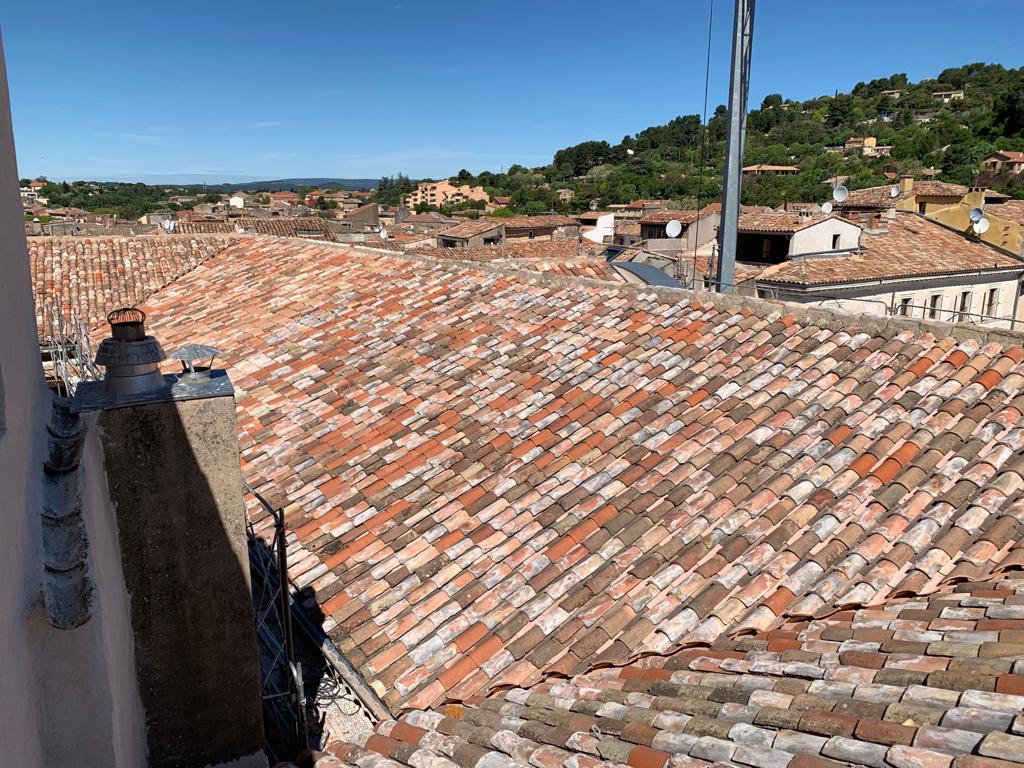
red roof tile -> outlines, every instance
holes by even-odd
[[[1008,255],[980,241],[972,240],[934,221],[910,212],[898,212],[895,219],[885,221],[887,231],[878,233],[865,232],[861,235],[859,252],[828,257],[799,258],[769,267],[760,274],[763,281],[805,285],[830,284],[913,276],[922,276],[995,269],[1019,268],[1024,272],[1024,261]]]
[[[229,238],[173,235],[150,237],[66,237],[28,238],[28,248],[32,273],[38,326],[42,335],[44,313],[49,306],[57,306],[66,320],[74,310],[82,322],[91,327],[102,325],[109,312],[120,307],[133,306],[144,301],[154,292],[216,255],[229,244]]]
[[[568,685],[587,690],[552,689],[552,711],[594,716],[610,742],[584,728],[571,728],[561,742],[550,742],[532,725],[521,735],[563,750],[578,729],[600,741],[598,756],[616,763],[658,758],[636,746],[703,759],[751,745],[731,733],[738,722],[770,732],[763,747],[788,754],[882,758],[871,746],[888,732],[874,721],[982,732],[1011,729],[1010,694],[1024,647],[967,622],[1024,620],[1014,588],[1007,597],[940,605],[956,584],[992,581],[1024,569],[1024,353],[1015,336],[957,342],[861,318],[779,315],[776,304],[694,301],[691,294],[520,274],[456,261],[352,251],[341,246],[255,237],[240,242],[152,297],[148,304],[152,330],[169,348],[188,340],[215,344],[236,385],[243,472],[273,503],[283,506],[291,529],[291,575],[296,587],[310,587],[327,614],[331,637],[395,708],[422,709],[506,686]],[[657,712],[678,712],[694,738],[654,742]],[[895,646],[855,634],[863,629],[892,630]],[[541,711],[507,710],[525,728]],[[472,742],[465,759],[474,766],[488,749]],[[823,634],[829,627],[851,632],[848,645]],[[1006,753],[997,735],[980,754]],[[429,731],[435,726],[409,716],[409,724]]]

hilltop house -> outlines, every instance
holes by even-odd
[[[1024,152],[1004,150],[995,152],[985,157],[982,161],[981,165],[986,170],[996,172],[1008,172],[1014,174],[1019,174],[1024,173]]]

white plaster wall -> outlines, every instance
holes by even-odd
[[[942,310],[958,309],[960,293],[967,291],[971,292],[971,306],[968,311],[983,313],[989,289],[997,289],[999,298],[996,314],[1007,320],[992,321],[973,318],[968,321],[996,328],[1010,328],[1019,284],[1016,276],[1011,274],[979,275],[910,281],[888,281],[885,285],[853,290],[840,290],[823,287],[815,292],[819,295],[808,296],[779,289],[778,297],[790,301],[859,313],[886,314],[886,307],[899,306],[901,299],[910,297],[913,307],[907,316],[918,319],[932,319],[926,307],[932,295],[940,295]],[[1015,330],[1024,330],[1024,297],[1017,304]],[[953,315],[948,311],[942,311],[933,319],[946,322],[952,321]],[[776,295],[772,289],[768,289],[768,296]],[[821,298],[826,292],[833,298]]]
[[[31,645],[26,628],[34,605],[40,600],[41,568],[39,511],[42,505],[42,462],[44,458],[45,420],[48,416],[48,394],[44,385],[37,343],[30,278],[9,109],[9,98],[0,42],[0,329],[0,477],[0,584],[0,664],[0,751],[2,764],[27,768],[45,765],[41,737],[41,720]]]
[[[593,229],[583,234],[582,237],[597,243],[604,243],[606,238],[610,238],[614,236],[614,214],[611,213],[598,217]]]
[[[809,253],[817,253],[833,250],[832,240],[834,235],[839,235],[838,249],[850,249],[858,247],[861,230],[859,226],[838,218],[830,218],[808,227],[793,234],[790,242],[790,256]]]

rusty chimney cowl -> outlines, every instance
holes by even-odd
[[[144,326],[145,314],[140,310],[133,308],[120,308],[108,314],[107,319],[111,327],[111,337],[102,341],[97,352],[95,363],[106,368],[104,382],[105,390],[116,395],[134,395],[159,389],[165,384],[158,364],[167,357],[160,344],[154,337],[146,335]]]

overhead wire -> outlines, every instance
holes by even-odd
[[[696,276],[697,254],[699,239],[700,215],[703,190],[703,181],[705,168],[709,82],[714,10],[714,0],[709,0],[709,12],[706,51],[706,59],[703,106],[701,126],[700,156],[699,163],[697,201],[697,217],[695,222],[693,262],[691,276],[691,288],[696,289]]]

